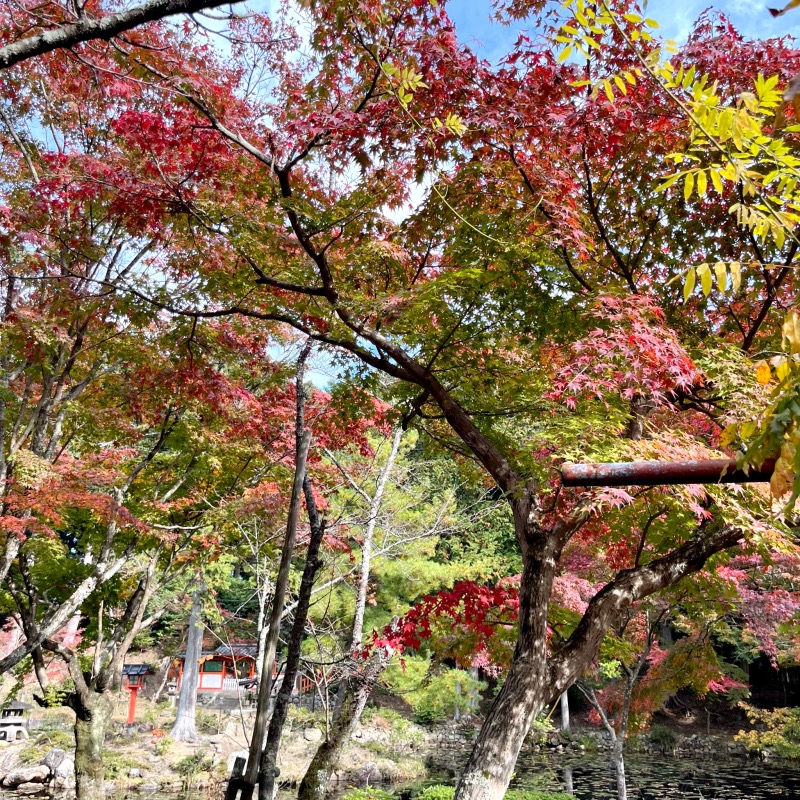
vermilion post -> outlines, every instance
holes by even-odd
[[[135,714],[138,690],[139,690],[139,686],[129,686],[128,689],[130,693],[128,709],[128,717],[127,722],[129,725],[133,725],[135,720]]]
[[[751,468],[747,471],[737,468],[735,458],[714,460],[692,460],[671,462],[653,461],[607,463],[564,464],[561,468],[563,486],[572,487],[599,487],[646,486],[690,484],[768,482],[774,470],[775,460],[766,460],[760,469]]]

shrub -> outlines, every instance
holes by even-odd
[[[163,756],[169,751],[174,742],[173,738],[163,735],[154,740],[153,749],[156,755]]]
[[[414,720],[424,724],[439,723],[453,718],[456,710],[463,714],[471,712],[475,704],[475,696],[486,688],[486,684],[476,680],[466,670],[448,669],[431,674],[429,661],[424,658],[406,657],[402,665],[392,665],[385,673],[390,690],[403,696],[412,706]]]
[[[196,711],[196,726],[198,731],[203,733],[214,734],[218,733],[219,723],[218,715],[212,712],[198,708]]]
[[[416,795],[416,800],[452,800],[455,792],[455,787],[439,784],[426,787]]]
[[[762,730],[741,731],[736,735],[735,740],[743,743],[748,750],[754,752],[769,750],[782,758],[800,759],[800,708],[779,708],[771,711],[759,709],[744,703],[739,703],[744,710],[751,724],[759,726]]]
[[[213,769],[214,764],[211,759],[206,757],[205,751],[201,750],[182,759],[174,765],[174,769],[183,779],[184,788],[188,790],[192,788],[197,777],[200,773],[209,771]]]
[[[73,733],[59,730],[41,731],[25,745],[19,754],[19,759],[22,763],[29,764],[38,763],[51,749],[56,748],[64,750],[71,750],[75,745]]]
[[[115,780],[127,778],[131,769],[141,767],[142,763],[141,757],[131,753],[119,752],[108,748],[104,751],[103,762],[105,769],[105,777],[109,780]]]
[[[531,741],[537,744],[546,744],[549,733],[555,729],[549,717],[540,714],[532,723],[528,734]]]
[[[551,792],[536,790],[508,790],[505,796],[505,800],[574,800],[574,797],[560,792]],[[452,800],[455,792],[455,787],[444,785],[433,785],[425,788],[416,796],[415,800]]]
[[[677,743],[677,739],[674,733],[667,728],[659,725],[653,725],[649,733],[649,737],[653,746],[663,751],[673,751]]]
[[[374,787],[367,787],[363,789],[354,788],[349,790],[343,795],[341,800],[395,800],[394,795],[382,789]]]

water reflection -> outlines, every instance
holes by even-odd
[[[719,758],[712,761],[630,755],[625,759],[630,800],[800,800],[800,768],[735,759]],[[555,759],[523,755],[518,762],[511,788],[559,791],[574,795],[579,800],[616,800],[616,777],[608,756],[598,753]],[[130,792],[124,796],[125,800],[171,800],[216,800],[220,792],[213,789],[205,793],[174,794],[158,791],[150,794]],[[394,793],[400,798],[413,796],[419,790],[419,785],[406,787],[386,785],[382,787]],[[19,800],[50,795],[20,795],[0,789],[0,800]],[[297,791],[288,789],[279,793],[278,800],[294,800]],[[343,784],[335,795],[346,791]]]
[[[774,800],[792,798],[800,800],[800,770],[785,765],[781,766],[737,759],[719,759],[705,761],[647,756],[628,756],[626,760],[629,800]],[[582,800],[616,800],[616,778],[610,760],[602,754],[584,754],[579,757],[558,761],[525,757],[520,759],[512,787],[567,792]]]

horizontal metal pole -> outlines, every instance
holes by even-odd
[[[775,460],[766,460],[760,469],[751,468],[748,472],[737,468],[735,459],[719,459],[715,460],[692,460],[671,462],[653,461],[606,463],[564,464],[561,468],[563,486],[572,487],[599,487],[646,486],[690,484],[769,482],[774,469]]]

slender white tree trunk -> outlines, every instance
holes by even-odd
[[[561,722],[561,729],[563,733],[570,733],[570,713],[568,696],[568,692],[564,691],[561,695],[560,700]]]
[[[351,639],[351,649],[356,648],[363,638],[363,626],[370,574],[373,540],[376,525],[388,480],[396,460],[403,433],[402,428],[398,426],[395,430],[392,439],[391,449],[384,467],[379,476],[375,493],[370,501],[368,518],[362,547],[359,580]]]

